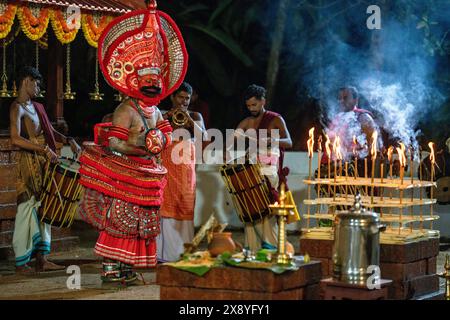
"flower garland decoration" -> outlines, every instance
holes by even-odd
[[[17,10],[17,6],[13,4],[9,4],[4,2],[5,1],[1,1],[0,4],[0,39],[4,39],[10,32],[16,15]]]
[[[42,8],[38,6],[34,5],[29,8],[28,6],[20,6],[17,11],[17,15],[19,19],[22,30],[28,38],[34,41],[38,40],[43,36],[47,29],[50,17],[50,10],[47,8]]]
[[[54,30],[56,37],[62,44],[66,44],[70,43],[75,39],[78,32],[75,21],[71,21],[73,22],[72,26],[68,25],[67,20],[67,15],[60,10],[54,9],[56,10],[51,10],[50,17],[52,26]]]
[[[81,20],[82,24],[82,28],[86,39],[90,45],[96,48],[98,47],[98,41],[102,33],[106,27],[113,18],[112,16],[105,15],[100,17],[94,13],[94,15],[90,14],[82,14],[82,18]]]

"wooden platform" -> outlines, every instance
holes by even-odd
[[[389,294],[388,289],[392,284],[392,280],[381,279],[379,284],[380,288],[378,289],[370,289],[365,285],[351,284],[334,280],[331,277],[326,279],[322,279],[320,283],[323,300],[384,300],[388,299]]]
[[[320,261],[311,261],[310,263],[303,265],[296,271],[287,271],[282,274],[276,274],[269,270],[228,267],[222,267],[212,268],[208,273],[201,277],[189,272],[179,270],[170,266],[158,265],[156,273],[156,281],[160,288],[160,300],[167,300],[314,300],[319,299],[319,282],[322,278],[321,265]]]
[[[439,253],[439,239],[430,239],[422,241],[409,243],[403,245],[383,244],[380,245],[380,260],[381,278],[393,280],[393,284],[389,289],[389,299],[396,299],[400,300],[411,299],[420,299],[421,296],[435,293],[439,291],[439,278],[436,273],[437,257]],[[312,260],[318,260],[322,262],[322,272],[325,278],[331,277],[333,271],[332,254],[334,240],[300,239],[300,254],[308,253]]]

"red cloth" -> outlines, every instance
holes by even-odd
[[[44,106],[42,104],[32,101],[34,102],[32,102],[38,114],[40,121],[41,126],[44,133],[45,138],[46,142],[51,149],[55,152],[56,152],[56,140],[53,132],[53,128],[45,110]]]
[[[289,190],[287,183],[287,175],[289,174],[289,170],[287,167],[283,167],[284,155],[285,149],[280,147],[279,165],[278,170],[279,182],[279,186],[273,186],[273,192],[277,199],[278,192],[276,191],[278,188],[283,182],[285,184],[286,190]],[[257,133],[259,129],[268,129],[271,122],[277,117],[281,117],[281,115],[275,112],[271,111],[265,111],[265,112],[261,121],[258,128]]]
[[[134,238],[130,239],[124,238],[119,238],[109,235],[106,231],[101,231],[94,249],[95,253],[105,258],[120,261],[127,264],[133,265],[134,268],[144,268],[155,267],[157,263],[156,248],[157,248],[155,239],[146,239]]]
[[[196,180],[195,167],[195,145],[191,140],[185,141],[175,142],[167,148],[161,153],[162,164],[167,168],[167,184],[163,192],[163,200],[161,206],[160,213],[162,217],[180,220],[194,220]],[[172,161],[172,157],[177,155],[172,151],[175,149],[181,149],[179,155],[183,161],[181,164],[176,164]],[[184,150],[189,151],[184,154]]]

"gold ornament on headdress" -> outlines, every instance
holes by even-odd
[[[104,94],[99,92],[99,88],[98,71],[98,53],[96,49],[96,51],[95,58],[96,56],[95,65],[95,90],[93,93],[89,93],[90,99],[96,101],[104,100],[103,99]]]
[[[67,44],[66,55],[66,90],[64,93],[64,99],[67,100],[74,100],[75,98],[76,92],[72,92],[71,90],[70,75],[70,69],[71,55],[70,44],[71,43]]]
[[[7,82],[6,65],[6,44],[4,38],[3,41],[3,50],[2,69],[2,77],[1,75],[2,83],[2,88],[0,91],[0,97],[4,98],[6,97],[10,97],[9,90],[8,92],[7,86]]]

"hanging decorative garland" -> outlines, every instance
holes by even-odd
[[[54,9],[56,10],[51,10],[50,16],[52,25],[57,39],[63,44],[67,44],[73,41],[76,37],[78,30],[75,26],[75,21],[73,21],[73,27],[67,24],[67,14],[60,10]]]
[[[32,40],[35,41],[39,39],[43,36],[47,29],[50,17],[50,10],[47,8],[42,8],[36,5],[28,7],[29,6],[20,6],[17,11],[17,15],[19,19],[21,27],[26,36]]]
[[[19,34],[21,29],[19,25],[17,24],[13,24],[13,25],[10,32],[9,33],[3,40],[5,40],[5,45],[7,46],[11,44],[16,38]]]
[[[113,18],[112,16],[106,16],[108,15],[100,16],[97,14],[82,14],[82,20],[81,18],[82,28],[86,39],[90,45],[96,48],[98,47],[98,41],[103,31],[109,23]]]
[[[17,10],[17,6],[13,4],[9,4],[5,1],[1,1],[0,4],[0,39],[4,38],[10,33],[12,25],[13,25]]]

